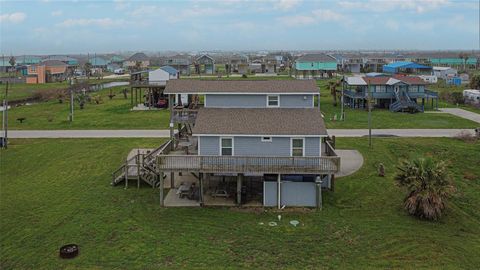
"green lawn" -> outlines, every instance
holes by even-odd
[[[15,83],[9,85],[9,92],[8,97],[9,101],[22,100],[33,96],[37,92],[41,91],[65,89],[69,87],[68,82],[64,81],[65,82],[58,82],[42,84],[37,84]],[[125,81],[125,79],[97,79],[92,77],[88,82],[92,84],[96,84],[105,83],[116,81]],[[0,84],[0,100],[4,100],[6,84]]]
[[[222,208],[177,208],[161,209],[158,204],[158,191],[148,187],[124,189],[110,186],[110,173],[120,165],[132,147],[153,147],[161,142],[154,139],[82,139],[12,140],[9,149],[0,151],[0,269],[146,269],[170,267],[175,268],[341,268],[345,269],[386,268],[476,269],[480,263],[480,170],[478,165],[480,144],[468,144],[452,139],[374,139],[372,151],[366,147],[367,139],[337,139],[340,148],[358,148],[365,156],[365,165],[360,171],[349,177],[337,179],[335,193],[325,192],[324,211],[285,211],[278,228],[258,224],[276,220],[277,213],[271,210],[259,211]],[[456,195],[452,198],[445,216],[438,222],[420,221],[407,215],[401,206],[404,192],[393,183],[394,166],[400,158],[428,155],[447,161],[455,179]],[[80,247],[80,255],[72,260],[58,259],[57,249],[65,243],[77,243]],[[387,178],[376,177],[375,167],[381,162],[386,164]],[[302,222],[296,229],[287,223],[292,218]]]
[[[472,121],[448,114],[432,113],[418,113],[414,114],[404,113],[393,113],[386,109],[374,109],[372,112],[372,128],[383,129],[390,129],[397,128],[401,129],[408,128],[428,128],[439,129],[443,128],[447,129],[452,128],[475,128],[479,124]],[[325,117],[325,121],[327,128],[340,128],[345,129],[350,128],[355,129],[364,128],[368,128],[368,111],[361,109],[352,109],[345,107],[346,121],[334,121],[334,116],[337,115],[337,119],[340,119],[341,111],[341,104],[339,99],[337,106],[333,106],[333,99],[328,88],[328,80],[316,81],[321,90],[321,110]]]
[[[168,128],[169,112],[165,110],[159,111],[131,111],[130,99],[124,99],[120,92],[125,86],[111,88],[116,95],[113,100],[109,100],[110,88],[91,95],[102,95],[103,104],[87,104],[85,110],[80,110],[77,103],[75,107],[75,118],[73,123],[68,122],[69,106],[68,102],[60,104],[55,100],[29,106],[23,106],[14,108],[9,111],[9,128],[14,129],[144,129],[163,129]],[[476,128],[478,124],[469,120],[448,114],[419,113],[415,114],[401,113],[393,113],[384,109],[374,109],[372,115],[372,128]],[[340,118],[340,101],[336,107],[332,105],[332,98],[327,87],[328,80],[317,81],[321,91],[321,109],[325,116],[325,121],[327,128],[368,128],[368,114],[365,110],[345,108],[346,114],[346,121],[333,121],[335,113]],[[252,76],[242,80],[262,80],[268,79],[287,80],[293,79],[287,76],[269,77],[256,77]],[[241,80],[243,79],[238,77],[222,78],[222,79]],[[23,123],[18,123],[17,118],[27,118]],[[214,80],[214,77],[208,77],[201,80]]]
[[[61,104],[57,101],[51,101],[25,106],[16,107],[9,110],[9,127],[12,129],[114,129],[167,129],[170,115],[168,110],[150,111],[131,111],[130,98],[130,94],[128,94],[128,99],[124,99],[123,94],[120,93],[123,86],[110,88],[116,96],[111,100],[109,98],[110,89],[103,90],[96,93],[92,93],[92,96],[99,95],[102,97],[103,103],[99,104],[87,103],[82,111],[76,102],[75,104],[73,124],[68,121],[69,109],[69,102],[65,102]],[[22,124],[17,119],[19,118],[27,118]]]

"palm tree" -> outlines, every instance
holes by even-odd
[[[399,172],[395,175],[395,181],[401,186],[407,188],[408,193],[404,200],[404,207],[409,214],[423,219],[436,220],[440,218],[446,206],[448,197],[453,193],[454,189],[451,183],[451,178],[443,161],[437,162],[430,158],[421,158],[411,161],[402,161],[398,167]]]

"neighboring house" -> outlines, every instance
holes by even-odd
[[[331,75],[332,73],[337,71],[337,62],[335,58],[331,56],[321,53],[317,54],[307,54],[302,56],[295,60],[295,76],[298,77],[300,72],[303,78],[308,78],[325,77],[326,74]]]
[[[474,105],[479,106],[480,106],[480,90],[470,89],[468,89],[463,91],[463,98],[464,96],[465,103]]]
[[[419,77],[425,81],[426,82],[430,84],[433,84],[438,82],[438,77],[435,75],[420,75]]]
[[[46,60],[34,65],[27,65],[27,71],[26,84],[41,84],[50,82],[61,81],[65,80],[68,65],[61,61],[55,60]]]
[[[409,74],[426,73],[431,73],[432,69],[432,67],[427,66],[412,62],[404,61],[397,61],[399,62],[394,62],[383,66],[383,72],[388,73],[396,74],[397,73],[405,73]]]
[[[148,57],[146,54],[139,52],[140,53],[136,53],[123,62],[123,66],[128,69],[134,69],[139,66],[141,68],[139,69],[144,69],[148,67],[150,64],[150,62]]]
[[[285,206],[316,207],[321,206],[321,189],[334,189],[334,174],[339,171],[340,159],[335,153],[333,140],[329,138],[319,108],[315,107],[314,99],[319,96],[319,90],[314,80],[273,80],[269,81],[201,80],[169,80],[163,93],[168,95],[171,112],[171,139],[142,159],[144,164],[152,164],[158,172],[157,176],[142,177],[152,174],[139,166],[141,178],[125,175],[125,170],[119,169],[113,174],[112,185],[128,179],[140,179],[160,189],[160,205],[170,206],[176,200],[189,203],[188,199],[176,199],[189,191],[188,195],[192,200],[190,205],[243,205],[279,207]],[[169,175],[171,189],[167,195],[168,200],[163,200],[164,174]],[[173,135],[173,128],[179,124],[180,134]],[[192,185],[192,178],[192,174],[196,177]]]
[[[78,59],[72,57],[61,55],[51,55],[44,58],[43,61],[52,60],[60,61],[65,63],[69,67],[75,67],[79,65],[79,63]]]
[[[198,74],[215,74],[215,59],[210,56],[206,54],[200,55],[202,56],[197,57],[194,64],[195,68],[195,73]]]
[[[166,65],[170,66],[174,68],[179,71],[180,75],[187,75],[187,76],[191,74],[190,66],[192,65],[192,60],[190,56],[186,55],[176,55],[174,56],[168,57],[163,60],[163,64]]]
[[[344,104],[352,108],[367,108],[369,98],[376,108],[387,108],[391,111],[396,112],[400,111],[423,112],[425,105],[430,98],[433,106],[434,99],[438,108],[438,93],[426,89],[427,83],[419,77],[396,75],[394,76],[364,77],[347,77],[344,81]],[[420,99],[421,103],[419,104]]]
[[[457,76],[458,74],[456,69],[449,67],[439,67],[435,66],[431,69],[433,70],[433,75],[438,76],[436,77],[444,80],[447,80],[448,78]]]
[[[168,66],[164,66],[162,67],[148,72],[148,83],[150,84],[165,85],[168,80],[172,79],[177,79],[178,77],[178,71],[173,68],[173,67]]]
[[[102,57],[101,57],[96,56],[91,58],[87,61],[91,64],[92,68],[106,70],[109,63],[109,61]]]
[[[229,65],[229,73],[233,73],[246,74],[249,72],[248,65],[249,67],[248,61],[248,57],[245,55],[233,55],[229,57],[228,56],[227,65]]]

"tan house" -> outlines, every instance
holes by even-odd
[[[125,60],[123,64],[124,68],[131,69],[133,69],[137,67],[137,63],[140,68],[143,69],[147,68],[150,64],[149,59],[144,53],[136,53],[126,60]]]
[[[67,70],[67,64],[61,61],[55,60],[46,60],[38,64],[32,65],[27,65],[27,71],[26,84],[41,84],[49,82],[62,81],[65,79],[65,75]]]

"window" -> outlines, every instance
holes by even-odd
[[[409,92],[418,92],[419,88],[418,86],[413,85],[409,87]]]
[[[233,154],[233,138],[221,138],[221,155],[224,156],[232,156]]]
[[[304,156],[304,139],[302,138],[292,138],[291,141],[291,156]]]
[[[376,92],[380,92],[382,93],[386,92],[386,86],[384,85],[378,85],[380,86],[376,86]]]
[[[263,142],[272,142],[272,137],[262,137],[261,140]]]
[[[267,107],[279,107],[279,96],[277,95],[268,95],[267,98]]]

